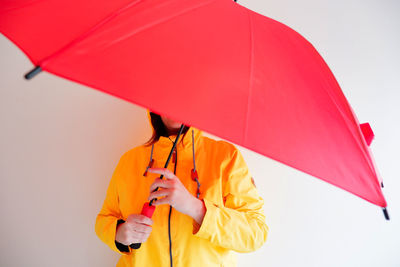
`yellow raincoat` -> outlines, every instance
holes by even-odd
[[[231,251],[242,252],[251,252],[261,247],[266,240],[268,231],[263,210],[263,199],[258,195],[247,166],[241,154],[234,145],[224,141],[217,141],[204,136],[201,130],[190,127],[183,140],[177,144],[177,152],[176,163],[170,161],[168,169],[174,172],[174,165],[177,164],[176,174],[189,192],[196,196],[197,183],[191,179],[191,171],[193,167],[193,153],[200,184],[200,197],[205,203],[206,211],[203,221],[200,227],[192,218],[179,212],[173,208],[169,219],[170,205],[157,206],[152,218],[154,222],[150,236],[137,250],[129,248],[129,252],[122,252],[116,247],[115,238],[118,219],[126,220],[130,214],[140,214],[143,203],[147,202],[150,186],[159,174],[147,172],[147,176],[143,176],[150,160],[151,146],[139,146],[129,150],[122,155],[111,178],[104,203],[96,219],[95,228],[97,236],[113,250],[121,255],[116,266],[172,266],[176,267],[203,266],[236,266],[236,255]],[[168,137],[161,137],[154,145],[152,158],[154,159],[153,168],[163,168],[175,139],[176,135]],[[194,148],[192,141],[192,134],[194,141]],[[169,244],[171,240],[171,251]]]

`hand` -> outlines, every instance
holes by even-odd
[[[157,178],[150,187],[150,194],[148,199],[151,200],[155,198],[164,197],[153,202],[153,205],[169,204],[177,210],[192,217],[197,223],[201,225],[206,211],[203,201],[199,200],[189,193],[180,180],[177,176],[169,170],[165,168],[149,168],[148,172],[163,174],[166,179]],[[160,190],[153,192],[158,186]]]
[[[120,243],[128,246],[133,243],[142,243],[146,241],[150,234],[152,230],[152,226],[149,226],[153,224],[153,220],[143,215],[137,214],[132,214],[128,216],[126,221],[118,226],[116,233],[116,240]]]

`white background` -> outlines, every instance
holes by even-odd
[[[400,59],[400,1],[346,0],[335,1],[307,0],[247,0],[238,3],[257,12],[282,22],[297,31],[312,43],[329,65],[361,123],[369,121],[376,135],[371,148],[385,185],[384,191],[392,221],[385,221],[380,208],[329,184],[238,146],[244,156],[265,203],[265,211],[270,232],[266,244],[256,252],[239,255],[239,266],[300,266],[347,267],[400,266],[400,225],[399,221],[400,199],[399,155],[400,147],[400,95],[399,91]],[[31,61],[13,44],[1,34],[0,39],[0,204],[0,266],[115,266],[119,256],[98,239],[94,230],[95,218],[102,205],[110,178],[120,157],[125,151],[146,141],[152,135],[145,109],[103,93],[44,72],[30,81],[23,80],[23,75],[32,68]]]

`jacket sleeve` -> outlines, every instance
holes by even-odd
[[[98,237],[112,249],[122,255],[128,255],[131,253],[131,249],[127,246],[120,244],[115,241],[116,231],[119,222],[124,222],[119,207],[119,200],[117,188],[117,185],[119,178],[122,174],[123,167],[124,161],[124,155],[120,159],[117,165],[111,178],[103,205],[99,213],[96,218],[95,227],[95,231]],[[122,249],[122,251],[118,249]]]
[[[247,166],[239,150],[235,149],[233,155],[227,167],[227,171],[222,172],[227,176],[223,179],[227,179],[223,190],[224,206],[219,206],[205,198],[203,200],[206,208],[206,212],[200,228],[194,224],[194,235],[208,240],[216,245],[239,252],[249,252],[254,251],[259,248],[265,243],[269,229],[265,222],[265,217],[263,209],[264,200],[258,194]]]

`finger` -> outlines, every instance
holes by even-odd
[[[158,187],[167,189],[172,187],[172,183],[168,180],[164,180],[157,178],[150,187],[150,192],[152,192]]]
[[[151,225],[153,224],[153,220],[152,219],[140,214],[136,214],[136,216],[128,217],[130,219],[129,221],[134,224],[137,223],[142,224]]]
[[[146,241],[150,234],[148,233],[143,233],[135,232],[134,235],[132,242],[133,243],[144,243]]]
[[[174,173],[173,173],[169,170],[165,168],[149,168],[148,171],[149,172],[161,174],[168,179],[174,179],[175,177]]]
[[[152,227],[144,224],[135,223],[137,224],[132,224],[130,225],[130,229],[136,232],[143,233],[145,233],[146,234],[151,232],[152,231]]]
[[[161,190],[153,192],[149,195],[148,200],[152,200],[152,199],[160,197],[167,196],[171,193],[172,189],[164,189],[162,190]]]
[[[153,200],[153,205],[158,206],[156,205],[168,204],[172,206],[171,203],[171,198],[169,197],[163,197],[165,198],[158,199],[154,201]]]
[[[138,232],[138,236],[136,238],[137,241],[133,243],[142,243],[146,242],[147,238],[149,238],[149,235],[151,234],[139,233]]]

